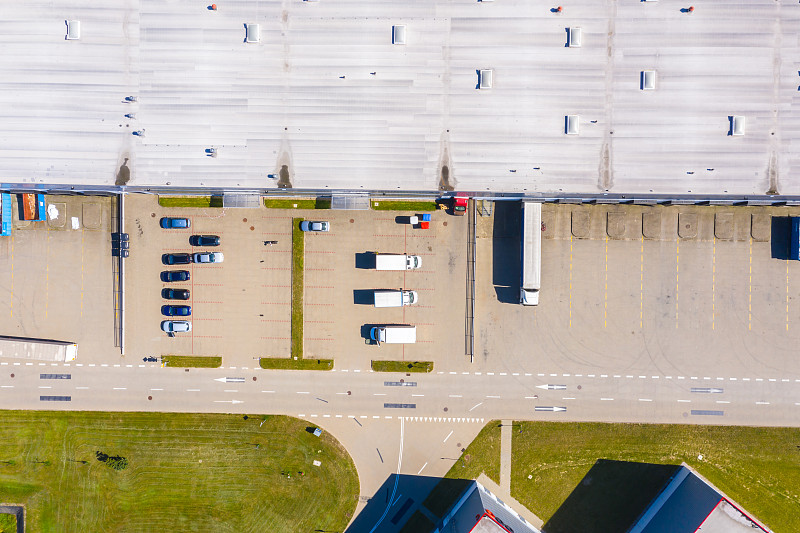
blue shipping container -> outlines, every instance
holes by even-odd
[[[800,217],[790,217],[791,230],[790,232],[789,255],[789,259],[796,260],[800,260]]]

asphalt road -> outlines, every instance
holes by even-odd
[[[456,372],[406,376],[368,372],[280,372],[255,369],[171,369],[150,365],[78,366],[74,364],[27,363],[2,363],[0,373],[0,392],[5,409],[23,409],[274,413],[313,419],[340,418],[371,419],[380,418],[425,417],[468,419],[562,420],[800,426],[800,379],[763,376],[752,378],[701,375],[571,374],[497,373]],[[69,374],[71,379],[41,379],[43,373]],[[71,401],[41,401],[42,396],[69,396]]]

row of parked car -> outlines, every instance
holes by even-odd
[[[222,263],[225,256],[220,252],[213,252],[205,251],[196,253],[168,253],[162,255],[162,264],[167,265],[178,265],[196,263]],[[184,320],[163,320],[160,328],[171,337],[180,332],[190,332],[192,328],[191,322]],[[166,304],[161,307],[161,314],[168,317],[189,317],[192,313],[191,306],[179,304]],[[191,295],[188,289],[167,287],[162,289],[161,295],[164,300],[188,301]],[[161,272],[160,277],[161,281],[166,283],[190,281],[190,272],[186,270],[168,270]],[[213,235],[191,235],[189,239],[189,244],[196,247],[203,246],[211,247],[220,245],[220,237]],[[187,229],[191,227],[191,220],[184,218],[163,217],[160,222],[160,226],[165,229]]]

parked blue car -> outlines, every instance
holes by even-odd
[[[162,314],[166,316],[191,316],[191,307],[183,305],[162,305],[161,310]]]
[[[190,275],[188,271],[182,270],[177,271],[162,271],[160,277],[163,282],[174,282],[187,281],[190,279]]]
[[[163,217],[160,221],[161,228],[168,229],[185,229],[191,227],[191,223],[189,219],[183,218]]]

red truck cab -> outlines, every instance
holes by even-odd
[[[453,198],[452,205],[453,215],[461,216],[465,214],[467,209],[468,201],[468,197],[464,196],[458,195]]]

